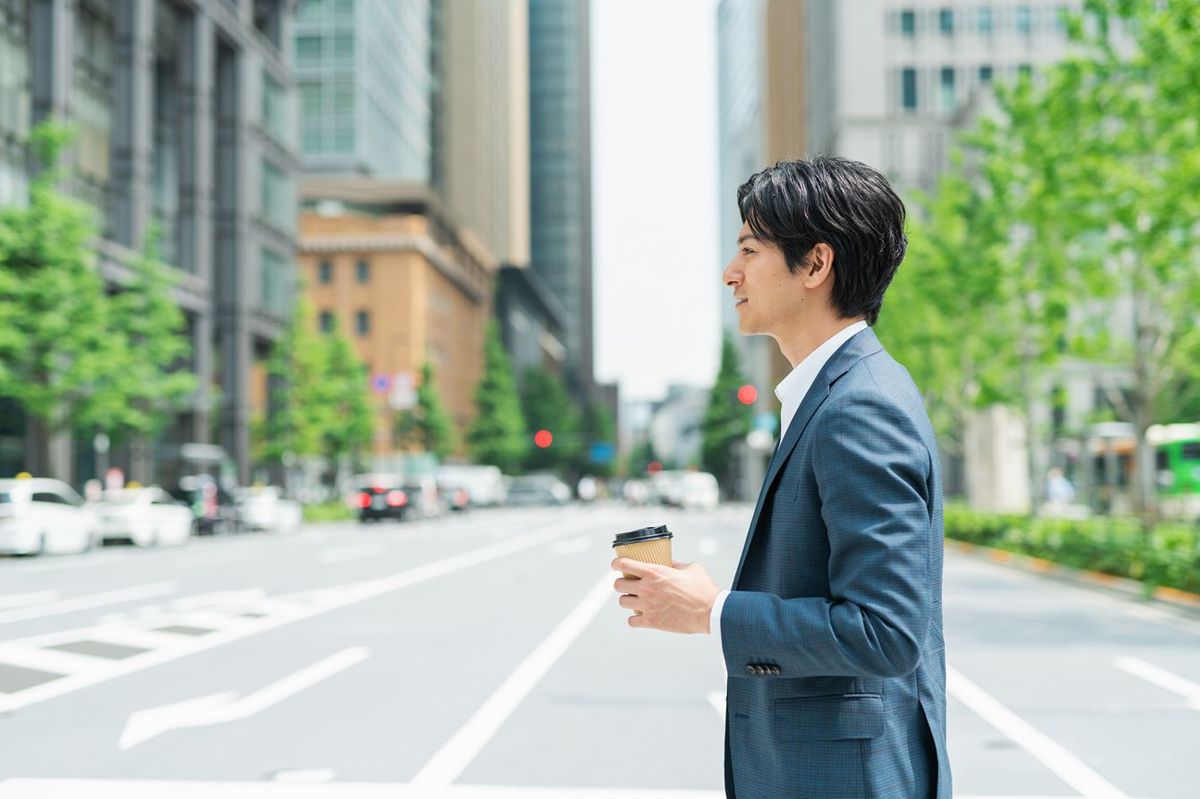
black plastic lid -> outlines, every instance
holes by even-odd
[[[666,525],[641,528],[637,530],[617,534],[613,543],[613,547],[626,545],[646,541],[663,538],[673,538],[673,534],[668,529]]]

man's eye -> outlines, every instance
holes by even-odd
[[[754,251],[749,248],[742,248],[742,253],[748,255],[753,253]]]

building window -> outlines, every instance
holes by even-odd
[[[983,65],[979,67],[979,81],[981,85],[991,85],[993,78],[994,71],[992,65]]]
[[[900,30],[903,35],[911,37],[915,36],[916,28],[916,18],[915,11],[911,10],[902,10],[900,13]]]
[[[955,97],[955,71],[953,67],[943,67],[940,71],[940,89],[941,107],[944,112],[953,112],[956,106]]]
[[[334,329],[334,323],[333,314],[328,311],[320,311],[319,320],[320,331],[323,333],[331,333]]]
[[[322,39],[320,35],[303,35],[296,38],[296,53],[297,65],[303,67],[321,67]]]
[[[356,275],[358,283],[365,283],[369,282],[370,276],[370,264],[365,260],[359,260],[356,265]]]
[[[993,11],[990,6],[983,6],[978,11],[978,32],[982,35],[990,36],[993,32],[994,28],[994,22]]]
[[[111,139],[113,127],[114,38],[113,19],[102,15],[92,6],[80,4],[76,24],[74,106],[79,175],[82,179],[79,191],[81,198],[98,209],[106,222],[106,232],[111,234],[114,205],[108,195],[111,170]]]
[[[331,283],[332,279],[332,264],[328,261],[321,261],[318,266],[318,279],[320,283],[325,284]]]
[[[358,311],[356,314],[356,330],[359,336],[363,336],[370,333],[370,319],[369,312],[365,311]]]
[[[902,106],[905,111],[915,111],[918,105],[917,90],[917,77],[915,68],[904,68],[901,73],[902,83]]]
[[[285,173],[270,161],[262,161],[261,191],[262,217],[280,230],[291,231],[295,219],[289,191],[289,182]]]
[[[952,9],[948,8],[943,8],[939,10],[938,18],[939,20],[939,30],[942,35],[952,35],[954,27],[954,13]]]
[[[287,315],[290,303],[288,276],[290,270],[288,258],[271,249],[263,248],[261,254],[260,295],[260,306],[277,316],[282,317]]]
[[[1015,25],[1017,32],[1023,35],[1029,35],[1032,31],[1031,8],[1027,5],[1017,6],[1015,13]]]
[[[278,141],[285,144],[290,142],[290,126],[288,120],[286,101],[286,95],[283,87],[268,74],[264,72],[263,77],[262,105],[263,127]]]

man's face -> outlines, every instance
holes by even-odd
[[[739,332],[744,335],[762,334],[776,336],[786,326],[793,325],[799,320],[806,291],[802,280],[789,272],[784,254],[772,244],[755,237],[748,224],[744,224],[740,230],[737,244],[738,252],[723,271],[723,282],[731,288],[739,319]]]

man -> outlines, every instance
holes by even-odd
[[[860,163],[834,158],[780,163],[752,176],[737,192],[742,220],[737,253],[722,277],[732,289],[742,334],[770,335],[795,369],[778,385],[783,431],[762,488],[731,590],[722,592],[699,564],[675,563],[673,568],[616,559],[613,568],[636,577],[615,580],[621,607],[631,610],[630,627],[716,635],[728,671],[725,774],[727,797],[752,799],[951,799],[951,777],[945,742],[945,666],[942,624],[942,494],[936,441],[918,391],[905,370],[887,354],[871,329],[906,247],[903,204],[880,174]]]

